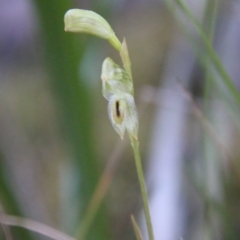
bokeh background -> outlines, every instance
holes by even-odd
[[[92,9],[107,19],[120,39],[126,38],[131,58],[137,105],[140,119],[140,148],[145,169],[155,236],[155,240],[240,240],[240,150],[240,116],[239,93],[232,86],[240,87],[240,2],[236,0],[188,0],[187,5],[200,24],[202,31],[212,44],[231,79],[230,84],[214,64],[213,54],[208,49],[193,21],[176,1],[150,0],[114,1],[74,0],[0,0],[0,212],[0,239],[13,240],[51,239],[39,234],[3,224],[6,214],[22,217],[34,220],[55,228],[71,236],[86,231],[81,240],[135,239],[130,216],[135,216],[145,239],[147,239],[144,219],[142,213],[142,202],[133,157],[127,135],[122,142],[113,129],[107,115],[107,101],[102,97],[100,76],[102,62],[108,56],[121,65],[119,56],[107,41],[83,34],[64,33],[63,16],[69,8]]]

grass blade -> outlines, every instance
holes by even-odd
[[[57,240],[61,239],[62,240],[75,240],[75,239],[53,228],[38,222],[32,220],[19,217],[10,215],[0,214],[0,223],[6,225],[11,226],[15,226],[24,228],[41,234],[53,239]]]
[[[135,235],[137,240],[143,240],[143,238],[139,227],[133,215],[131,215],[131,221],[134,229]]]
[[[182,9],[185,14],[191,21],[195,27],[207,51],[208,55],[222,79],[225,85],[231,94],[233,98],[239,107],[240,107],[240,94],[229,75],[225,69],[221,61],[212,46],[211,42],[208,37],[203,30],[200,24],[195,17],[191,11],[183,0],[176,0],[179,5]]]

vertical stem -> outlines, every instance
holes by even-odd
[[[140,155],[139,150],[139,143],[138,139],[136,139],[130,136],[131,143],[134,153],[135,162],[138,176],[138,180],[139,180],[142,197],[143,199],[144,211],[147,225],[149,240],[154,240],[153,230],[150,213],[148,200],[148,196],[145,182],[144,177],[143,169]]]

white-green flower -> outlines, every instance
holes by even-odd
[[[125,70],[121,68],[109,58],[106,58],[103,63],[101,76],[102,82],[102,92],[104,97],[109,101],[108,108],[109,117],[115,131],[119,134],[122,140],[126,129],[130,135],[137,139],[138,127],[138,117],[136,108],[133,96],[132,97],[133,91],[133,85],[132,80]]]
[[[135,138],[137,138],[138,132],[138,116],[133,96],[127,93],[121,92],[114,94],[110,97],[109,102],[108,109],[109,117],[113,127],[115,130],[120,136],[123,139],[124,134],[126,129],[127,130],[129,134],[133,136]]]
[[[98,14],[92,11],[79,9],[72,9],[68,11],[67,11],[64,17],[65,31],[81,33],[86,33],[94,35],[101,38],[106,39],[119,51],[121,50],[121,44],[111,27],[105,19]]]
[[[132,94],[133,90],[133,84],[131,79],[124,69],[120,68],[116,63],[115,64],[111,58],[106,58],[103,63],[102,66],[102,71],[101,75],[102,83],[102,92],[104,97],[108,100],[112,95],[117,93],[121,91],[127,93]]]

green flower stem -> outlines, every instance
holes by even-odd
[[[150,213],[149,205],[148,200],[148,196],[145,182],[144,177],[143,169],[140,155],[139,150],[139,140],[129,135],[130,139],[134,154],[135,161],[138,177],[138,178],[140,185],[141,192],[143,200],[144,210],[146,221],[148,232],[149,240],[154,240],[154,237],[152,223]]]
[[[109,39],[109,43],[119,52],[121,51],[121,45],[122,45],[118,38],[114,35],[113,37]]]

